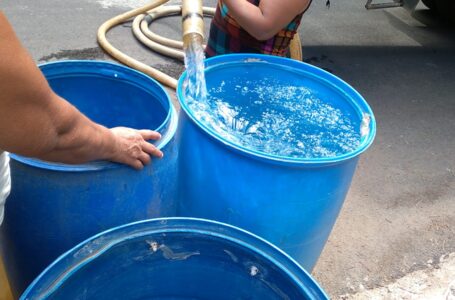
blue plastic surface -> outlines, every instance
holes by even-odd
[[[152,78],[126,67],[111,63],[94,61],[62,61],[40,66],[54,91],[68,100],[94,121],[109,127],[126,126],[141,129],[153,129],[161,132],[163,138],[156,144],[164,153],[164,159],[152,159],[152,164],[139,171],[123,165],[102,161],[79,165],[71,165],[50,163],[11,154],[11,165],[12,187],[11,194],[6,203],[4,222],[0,228],[0,245],[14,294],[19,295],[38,274],[60,255],[84,240],[104,230],[135,221],[157,217],[175,216],[175,199],[177,175],[177,154],[174,136],[177,125],[177,115],[165,90]]]
[[[262,78],[273,79],[292,84],[305,86],[322,101],[328,101],[334,106],[349,113],[354,124],[360,125],[364,112],[370,115],[369,133],[362,139],[357,149],[339,156],[315,158],[286,157],[258,152],[225,139],[205,124],[196,119],[193,112],[187,105],[184,88],[185,74],[180,78],[178,86],[178,96],[181,106],[177,136],[179,143],[179,165],[180,179],[179,216],[210,219],[230,224],[247,230],[264,238],[279,247],[294,258],[307,270],[312,270],[325,244],[341,208],[350,185],[359,157],[372,143],[376,132],[376,125],[372,111],[364,99],[349,85],[335,76],[316,67],[294,60],[272,56],[249,54],[235,54],[214,57],[206,60],[206,77],[208,89],[219,86],[224,82],[223,88],[227,96],[224,101],[239,100],[242,96],[236,89],[236,85],[245,86]]]
[[[148,299],[217,299],[221,300],[244,299],[256,300],[285,299],[328,299],[327,295],[301,267],[282,251],[265,241],[245,231],[225,224],[204,220],[177,218],[169,218],[143,221],[119,227],[99,234],[75,247],[63,255],[44,271],[29,287],[22,296],[21,300],[37,299],[44,300],[70,299],[103,300],[120,299],[125,300]]]

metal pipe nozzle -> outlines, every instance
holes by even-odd
[[[202,0],[183,0],[182,7],[182,33],[184,45],[188,45],[188,44],[193,38],[195,34],[200,36],[202,41],[204,37],[204,28],[203,13]]]

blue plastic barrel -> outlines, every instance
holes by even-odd
[[[96,61],[64,61],[45,64],[40,67],[52,88],[56,93],[65,98],[91,119],[108,127],[125,126],[140,129],[146,128],[156,130],[162,134],[162,139],[156,144],[164,153],[164,159],[152,159],[152,163],[141,171],[137,171],[127,166],[105,161],[101,161],[78,165],[56,164],[11,154],[11,165],[12,187],[11,194],[6,203],[5,218],[0,230],[0,245],[11,285],[15,294],[19,295],[41,271],[60,255],[91,236],[113,227],[144,219],[167,216],[175,216],[175,201],[177,170],[177,156],[174,136],[177,124],[177,115],[165,90],[153,79],[132,69],[112,63]]]
[[[244,299],[258,300],[313,299],[328,299],[327,295],[309,275],[294,261],[282,251],[265,241],[243,230],[224,224],[206,220],[178,218],[168,218],[143,221],[119,227],[99,234],[75,247],[60,257],[41,274],[28,288],[21,297],[22,300],[38,299],[43,300],[79,299],[92,300],[107,300],[116,299],[129,300],[146,299],[187,300],[217,299],[221,300]]]
[[[370,116],[370,122],[365,135],[356,149],[341,155],[316,158],[288,157],[263,153],[233,142],[217,132],[195,116],[195,112],[189,107],[185,87],[186,74],[181,75],[178,85],[178,96],[181,106],[177,136],[179,143],[179,165],[180,179],[179,216],[210,219],[234,225],[259,235],[279,247],[294,258],[308,271],[312,270],[326,242],[347,194],[359,157],[373,142],[376,129],[373,113],[364,99],[349,85],[335,76],[314,66],[290,59],[272,56],[249,54],[234,54],[214,57],[207,60],[205,73],[208,90],[221,87],[226,96],[224,101],[241,101],[244,90],[255,89],[254,84],[262,81],[287,83],[297,86],[304,86],[320,99],[347,113],[359,129],[366,113]]]

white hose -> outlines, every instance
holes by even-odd
[[[102,24],[98,30],[97,36],[99,45],[110,55],[122,63],[140,71],[156,79],[163,84],[176,90],[178,80],[141,62],[125,54],[109,43],[106,37],[107,32],[114,27],[129,20],[134,17],[133,26],[132,30],[136,38],[145,45],[156,52],[184,61],[184,55],[182,49],[184,44],[180,41],[172,40],[155,34],[148,29],[149,24],[155,20],[162,17],[181,14],[181,6],[165,6],[159,7],[170,0],[155,0],[155,1],[142,7],[126,12],[111,19]],[[214,15],[216,9],[204,6],[203,10],[205,15]]]
[[[152,77],[164,84],[172,88],[176,89],[177,85],[177,80],[168,75],[153,68],[125,54],[117,49],[111,44],[108,41],[106,37],[107,32],[115,26],[120,24],[136,16],[147,12],[169,1],[170,0],[155,0],[155,1],[140,8],[135,9],[117,16],[103,23],[98,30],[97,38],[100,45],[106,52],[119,61]]]
[[[183,42],[179,40],[170,39],[157,34],[153,32],[149,29],[150,24],[160,18],[176,15],[181,15],[182,11],[182,7],[179,5],[174,5],[170,6],[162,6],[153,10],[148,12],[148,15],[140,15],[136,17],[133,23],[133,32],[137,38],[147,46],[154,51],[183,61],[184,59],[183,46]],[[215,12],[215,8],[209,7],[203,7],[203,12],[205,16],[214,16]],[[205,45],[203,45],[204,49]]]
[[[129,20],[134,17],[132,28],[133,33],[138,40],[146,46],[158,53],[183,61],[184,59],[183,46],[183,42],[167,38],[159,35],[153,32],[149,29],[150,24],[160,18],[169,16],[182,14],[182,5],[177,5],[161,6],[170,0],[155,0],[155,1],[142,7],[126,12],[111,19],[102,24],[98,30],[98,41],[100,46],[109,54],[120,62],[144,73],[156,79],[163,84],[176,90],[177,84],[176,79],[141,62],[125,54],[117,49],[107,41],[106,34],[109,30],[116,26]],[[301,43],[297,33],[291,42],[290,49],[291,58],[302,60]],[[203,7],[203,12],[205,16],[213,17],[215,14],[215,8],[211,7]]]

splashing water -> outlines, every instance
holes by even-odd
[[[187,71],[186,91],[185,95],[189,107],[200,122],[230,142],[248,149],[279,156],[294,158],[315,158],[334,157],[353,151],[358,148],[362,137],[368,135],[370,116],[365,114],[361,123],[352,120],[348,114],[314,96],[310,90],[302,86],[290,85],[268,79],[264,79],[252,82],[247,81],[229,88],[230,96],[225,88],[226,84],[224,80],[217,86],[211,87],[207,92],[204,69],[204,56],[202,41],[198,37],[194,37],[185,49],[185,64]],[[232,98],[232,94],[242,101],[229,101],[225,98]]]
[[[347,113],[317,98],[305,87],[273,82],[271,79],[253,82],[247,82],[235,86],[233,93],[243,101],[227,101],[224,80],[219,86],[210,88],[206,101],[188,101],[188,105],[194,113],[196,118],[218,134],[233,143],[255,151],[275,155],[294,158],[311,158],[334,157],[353,151],[358,148],[362,136],[359,123],[352,121]],[[362,126],[366,125],[362,121]]]

